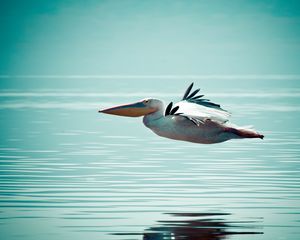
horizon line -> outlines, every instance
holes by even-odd
[[[183,75],[176,74],[148,75],[118,75],[120,74],[112,75],[80,75],[82,74],[74,75],[47,75],[39,74],[33,75],[29,74],[19,75],[11,75],[0,75],[0,79],[26,78],[35,78],[54,79],[58,78],[77,79],[179,79],[183,78],[192,79],[250,79],[259,79],[268,80],[266,79],[281,80],[287,79],[290,80],[300,80],[300,74],[217,74]]]

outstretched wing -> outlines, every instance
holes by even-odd
[[[202,123],[208,119],[218,122],[223,123],[227,122],[230,115],[226,110],[222,109],[220,105],[215,103],[210,102],[210,100],[202,98],[205,95],[197,95],[201,89],[196,90],[191,93],[193,86],[193,82],[188,88],[185,93],[181,101],[175,104],[174,107],[172,102],[166,107],[165,115],[178,115],[186,117],[197,125]]]

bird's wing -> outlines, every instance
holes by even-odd
[[[211,102],[207,99],[203,99],[203,95],[197,95],[200,90],[199,88],[191,93],[192,88],[193,86],[193,82],[188,88],[185,93],[181,101],[173,105],[172,101],[168,106],[165,111],[165,115],[180,115],[185,117],[192,121],[198,125],[202,123],[208,119],[221,123],[227,122],[230,115],[230,113],[223,109],[222,109],[220,105]]]

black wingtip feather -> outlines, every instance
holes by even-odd
[[[173,102],[170,102],[167,107],[165,111],[165,116],[170,115],[170,112],[172,108],[173,104]]]
[[[223,109],[222,109],[220,105],[218,104],[212,103],[209,99],[205,99],[201,98],[205,95],[198,95],[197,97],[197,93],[201,90],[199,89],[198,89],[194,91],[190,94],[191,91],[193,87],[194,83],[191,83],[189,87],[187,89],[184,95],[182,100],[186,100],[186,101],[201,105],[208,107],[220,109],[220,110],[227,111]]]
[[[199,95],[194,97],[193,96],[192,100],[195,100],[199,98],[201,98],[205,95]]]
[[[201,89],[198,89],[196,90],[189,95],[188,98],[189,99],[190,99],[196,95],[200,90]]]
[[[184,95],[182,100],[185,100],[188,96],[192,88],[194,83],[191,83],[191,84],[187,89]]]
[[[170,115],[174,115],[179,108],[179,106],[174,107],[171,111],[170,114]]]

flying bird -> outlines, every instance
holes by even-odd
[[[219,104],[214,103],[207,99],[203,98],[205,95],[199,94],[200,89],[193,90],[192,92],[193,82],[187,89],[184,94],[182,100],[174,104],[171,102],[165,107],[163,101],[151,98],[147,98],[137,102],[105,109],[98,111],[101,113],[131,117],[138,117],[143,116],[143,122],[146,127],[150,128],[153,132],[162,137],[178,140],[204,144],[210,144],[223,142],[232,139],[255,138],[263,139],[264,135],[260,134],[251,128],[235,126],[227,121],[229,121],[230,113],[222,108]]]

